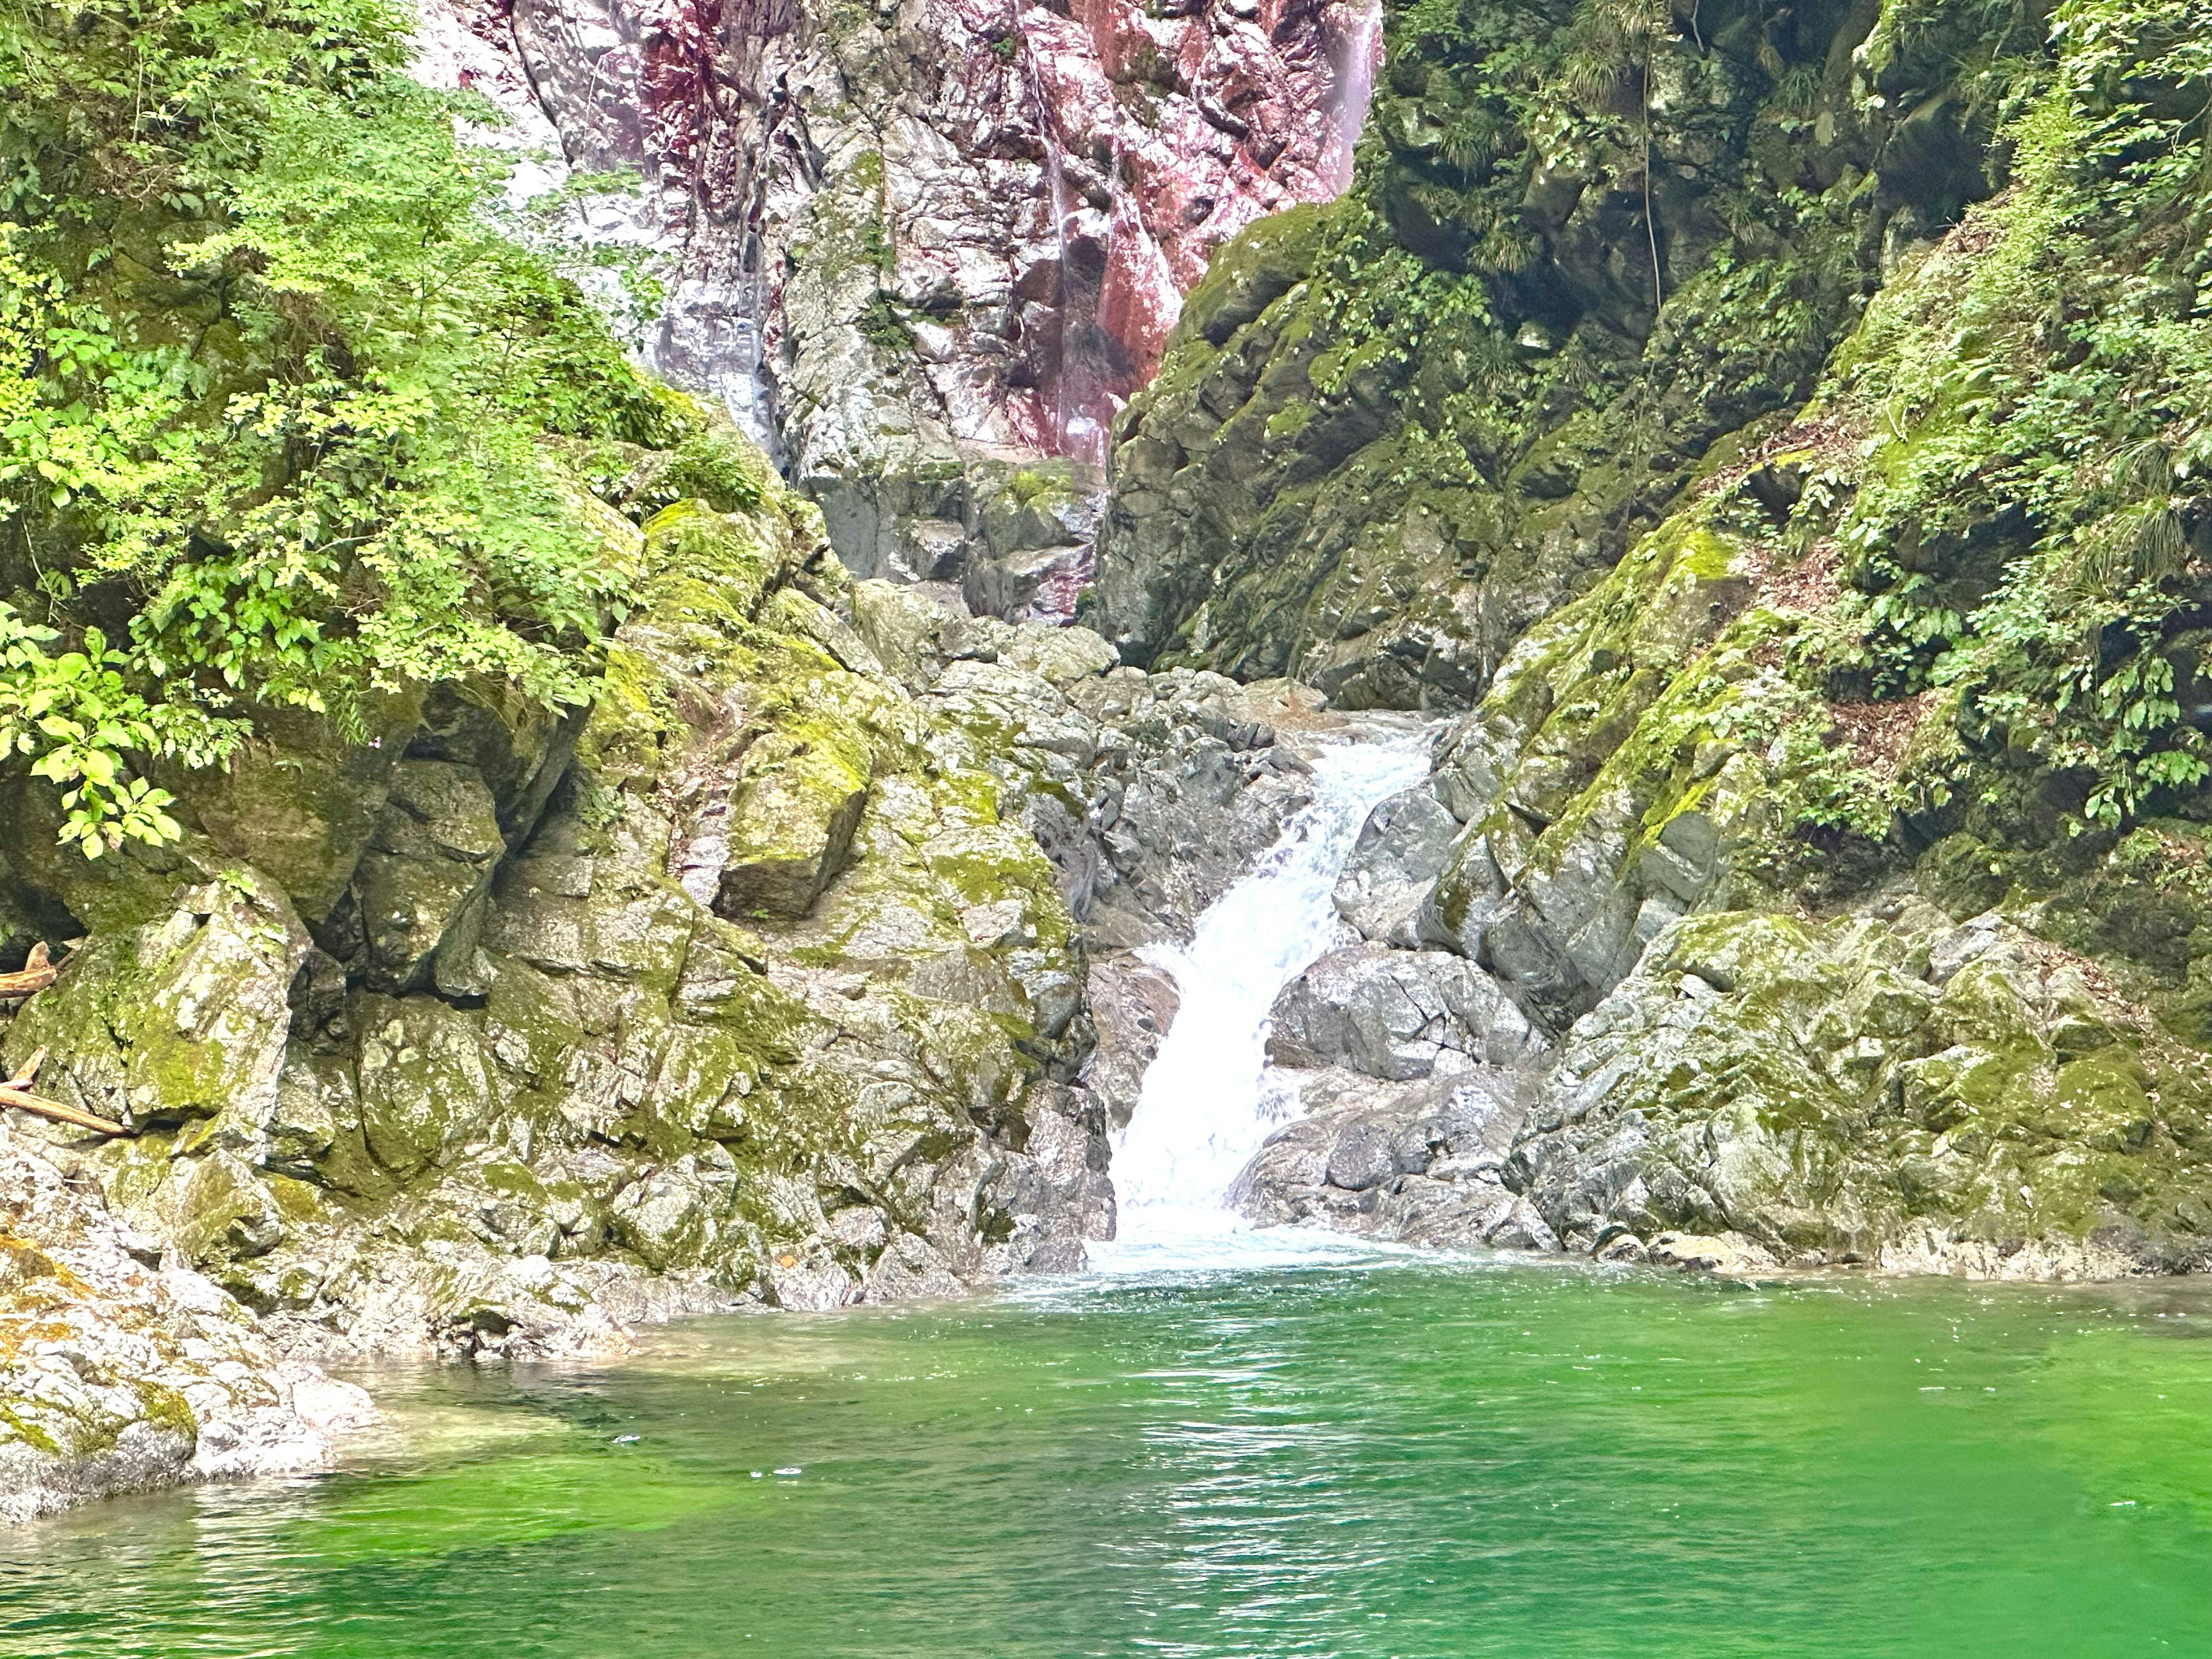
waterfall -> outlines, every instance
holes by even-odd
[[[1206,1265],[1252,1254],[1253,1236],[1224,1207],[1230,1186],[1275,1127],[1264,1053],[1271,1006],[1285,984],[1329,948],[1341,926],[1332,900],[1334,884],[1368,813],[1383,799],[1418,783],[1427,773],[1425,735],[1411,732],[1383,739],[1332,746],[1315,759],[1313,797],[1257,865],[1200,917],[1188,950],[1157,951],[1151,958],[1176,979],[1181,1006],[1144,1080],[1134,1114],[1115,1151],[1112,1169],[1120,1205],[1120,1239],[1094,1252],[1103,1266]]]
[[[1365,120],[1382,57],[1381,0],[1352,0],[1357,7],[1348,28],[1337,34],[1331,52],[1331,81],[1326,108],[1328,124],[1322,164],[1322,179],[1332,197],[1345,193],[1352,181],[1355,146]]]

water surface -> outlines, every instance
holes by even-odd
[[[670,1659],[760,1652],[804,1659],[1073,1659],[1073,1656],[1379,1659],[1727,1659],[1730,1656],[2045,1659],[2212,1652],[2212,1287],[2177,1282],[2074,1291],[1832,1277],[1753,1288],[1571,1264],[1381,1253],[1342,1236],[1245,1231],[1220,1206],[1229,1183],[1277,1121],[1263,1056],[1274,994],[1337,937],[1331,889],[1369,809],[1423,774],[1419,732],[1319,756],[1313,802],[1170,957],[1184,1000],[1114,1161],[1124,1226],[1095,1273],[965,1304],[704,1322],[652,1334],[636,1361],[601,1370],[414,1370],[367,1377],[397,1421],[389,1443],[337,1479],[204,1490],[96,1508],[0,1540],[0,1651],[21,1655]]]
[[[1386,1258],[1227,1273],[1063,1281],[975,1304],[713,1321],[654,1334],[639,1360],[609,1370],[421,1370],[375,1379],[409,1437],[356,1471],[318,1481],[221,1487],[96,1507],[0,1541],[0,1650],[36,1655],[805,1656],[2109,1656],[2212,1652],[2212,1298],[2189,1284],[2079,1290],[1837,1279],[1755,1289],[1556,1265]]]

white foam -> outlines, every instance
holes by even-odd
[[[1096,1270],[1115,1276],[1194,1268],[1273,1267],[1320,1259],[1362,1259],[1376,1254],[1373,1245],[1321,1231],[1249,1229],[1224,1206],[1231,1185],[1285,1115],[1267,1085],[1265,1048],[1270,1011],[1280,990],[1330,946],[1340,927],[1331,895],[1366,816],[1383,799],[1416,784],[1426,775],[1426,734],[1412,732],[1381,741],[1343,744],[1324,750],[1314,763],[1314,797],[1256,866],[1200,917],[1188,950],[1156,951],[1152,958],[1176,979],[1181,1001],[1170,1032],[1146,1074],[1132,1120],[1115,1147],[1112,1170],[1120,1205],[1119,1238],[1091,1251]]]

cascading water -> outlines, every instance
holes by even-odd
[[[1382,62],[1382,7],[1378,0],[1346,0],[1352,10],[1350,24],[1335,39],[1331,50],[1331,82],[1326,108],[1328,127],[1322,165],[1323,181],[1333,198],[1347,191],[1352,180],[1356,145],[1368,113],[1375,82]]]
[[[1264,1054],[1268,1017],[1281,988],[1328,949],[1340,924],[1331,898],[1337,878],[1367,816],[1379,802],[1419,782],[1426,773],[1426,742],[1420,732],[1328,748],[1314,762],[1314,796],[1254,869],[1200,915],[1188,950],[1159,952],[1153,959],[1177,981],[1181,1006],[1146,1077],[1132,1120],[1115,1151],[1112,1170],[1120,1203],[1119,1238],[1093,1253],[1109,1270],[1182,1265],[1209,1266],[1251,1257],[1258,1240],[1224,1206],[1231,1184],[1273,1128]],[[1315,1234],[1312,1240],[1340,1245],[1334,1236]],[[1280,1239],[1259,1251],[1281,1253]]]

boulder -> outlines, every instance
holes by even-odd
[[[1379,1238],[1439,1248],[1556,1249],[1558,1242],[1528,1206],[1501,1185],[1498,1173],[1527,1101],[1526,1081],[1493,1072],[1394,1083],[1333,1069],[1281,1073],[1303,1115],[1272,1136],[1236,1182],[1231,1203],[1258,1225],[1319,1224]]]
[[[1421,904],[1443,870],[1462,825],[1425,783],[1382,801],[1370,814],[1346,860],[1334,894],[1336,908],[1365,939],[1401,946],[1418,944],[1413,925]]]
[[[482,907],[506,844],[492,792],[474,766],[443,760],[407,759],[392,769],[386,806],[356,872],[353,886],[364,938],[361,981],[374,990],[394,992],[414,988],[432,977],[434,961],[441,986],[475,985],[483,977],[475,961]]]
[[[1489,1066],[1531,1065],[1547,1048],[1519,1009],[1488,975],[1450,952],[1399,951],[1364,943],[1328,953],[1300,975],[1279,996],[1271,1016],[1270,1057],[1279,1064],[1303,1066],[1342,1065],[1375,1077],[1401,1080]]]
[[[793,918],[805,916],[823,889],[843,868],[866,795],[870,775],[866,757],[851,744],[819,735],[797,737],[779,734],[760,740],[747,754],[741,776],[730,798],[727,854],[714,902],[717,913],[733,918]]]
[[[0,1519],[20,1522],[97,1498],[186,1480],[248,1474],[295,1474],[330,1468],[344,1437],[373,1425],[377,1417],[366,1395],[301,1360],[281,1358],[244,1310],[209,1280],[182,1267],[158,1267],[159,1245],[118,1222],[84,1181],[72,1180],[36,1145],[0,1129]]]

